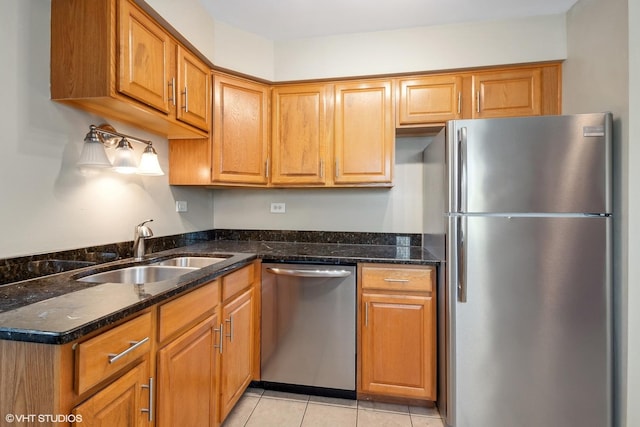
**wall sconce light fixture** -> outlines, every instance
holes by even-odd
[[[159,164],[157,153],[153,147],[152,142],[117,132],[113,127],[107,124],[103,124],[99,126],[91,125],[90,130],[85,137],[81,154],[76,166],[83,168],[89,168],[102,169],[111,168],[116,172],[124,174],[131,174],[136,173],[140,175],[155,176],[165,175]],[[133,149],[129,141],[141,143],[147,145],[138,164]],[[107,156],[105,148],[115,148],[115,156],[112,164]]]

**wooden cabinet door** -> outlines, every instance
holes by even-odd
[[[540,67],[531,69],[513,70],[481,73],[472,76],[472,88],[474,96],[472,100],[472,118],[483,118],[506,117],[540,115],[542,111],[542,94],[541,71]]]
[[[178,46],[176,59],[177,67],[177,77],[176,90],[178,93],[176,97],[177,106],[176,113],[177,119],[206,131],[210,130],[211,118],[211,72],[208,66],[201,61],[194,55],[182,47]]]
[[[276,185],[316,184],[321,185],[326,182],[327,168],[331,162],[328,156],[330,131],[327,120],[327,86],[323,84],[309,84],[305,85],[282,86],[274,88],[272,94],[272,151],[271,182]]]
[[[362,293],[362,307],[361,344],[362,348],[361,365],[361,387],[363,392],[414,398],[435,400],[436,381],[435,334],[435,309],[432,296],[408,296]]]
[[[73,425],[78,426],[107,427],[135,427],[149,425],[149,403],[154,396],[150,396],[148,363],[144,361],[131,369],[114,382],[75,408],[72,414],[82,417],[82,421]]]
[[[335,95],[334,154],[335,158],[334,183],[339,184],[390,184],[392,180],[392,172],[394,152],[395,131],[391,87],[391,82],[387,80],[377,81],[347,82],[335,84]]]
[[[265,185],[268,179],[267,172],[268,145],[269,141],[268,130],[269,93],[268,86],[222,75],[214,74],[214,133],[212,149],[212,182],[234,183],[256,185]]]
[[[212,316],[193,327],[163,348],[158,351],[158,360],[157,427],[171,427],[180,425],[189,426],[211,426],[216,425],[216,371],[217,351],[213,346],[218,344],[219,337],[215,328],[218,323],[217,316]]]
[[[169,36],[161,27],[138,10],[128,1],[120,1],[119,6],[118,69],[118,77],[117,82],[119,91],[131,97],[165,113],[169,113],[168,86],[170,72],[168,68],[171,63],[170,57],[173,44]],[[91,57],[85,59],[91,62]]]
[[[398,95],[396,112],[397,118],[396,126],[400,127],[424,124],[443,123],[447,121],[461,118],[462,104],[462,77],[453,75],[445,75],[441,76],[426,76],[418,78],[401,79],[397,81],[397,87]]]
[[[251,381],[253,373],[253,362],[255,325],[253,321],[254,307],[253,288],[250,288],[223,306],[221,320],[224,331],[224,341],[221,361],[220,410],[220,421],[224,420]]]

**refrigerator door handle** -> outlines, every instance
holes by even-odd
[[[466,268],[466,218],[458,216],[457,220],[458,224],[457,243],[457,252],[458,282],[457,286],[458,290],[458,301],[461,303],[467,303],[467,291]]]
[[[458,132],[458,166],[457,170],[458,176],[457,178],[459,187],[457,205],[458,212],[466,212],[467,206],[467,187],[466,183],[467,147],[467,127],[461,127]]]

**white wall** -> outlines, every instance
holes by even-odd
[[[639,365],[637,356],[639,344],[632,333],[640,324],[635,308],[640,304],[640,297],[632,284],[640,279],[640,272],[636,263],[629,261],[637,258],[639,240],[637,226],[640,216],[637,191],[630,190],[640,185],[640,175],[633,166],[640,158],[636,140],[640,134],[640,129],[633,127],[633,117],[639,117],[640,89],[633,90],[635,74],[628,54],[634,55],[633,49],[637,49],[638,32],[627,25],[634,21],[629,13],[627,0],[581,0],[567,13],[567,44],[568,58],[564,66],[563,93],[564,113],[576,113],[592,111],[611,111],[614,115],[614,213],[614,258],[614,281],[615,353],[616,377],[614,408],[617,426],[640,426],[640,411],[637,404],[638,376]],[[635,52],[636,68],[639,52]],[[639,80],[635,76],[635,86]],[[597,31],[593,30],[597,22]]]
[[[208,16],[206,8],[197,0],[135,0],[141,4],[147,4],[188,40],[202,54],[217,66],[270,81],[285,81],[439,70],[562,59],[566,58],[565,23],[564,15],[541,16],[503,21],[457,24],[303,39],[275,42],[233,27]]]
[[[396,160],[394,184],[393,189],[277,189],[261,190],[233,189],[215,190],[215,217],[214,224],[216,228],[235,228],[279,230],[312,230],[414,233],[421,233],[422,227],[423,186],[422,173],[422,152],[431,138],[424,137],[398,138],[396,145]],[[286,202],[286,214],[270,214],[270,206],[272,202]]]
[[[0,50],[3,55],[0,76],[3,86],[3,99],[0,126],[2,133],[0,160],[0,258],[115,242],[133,240],[133,226],[147,218],[155,218],[152,228],[157,236],[212,228],[212,196],[207,191],[169,187],[167,177],[127,177],[111,174],[89,177],[81,175],[75,166],[89,124],[100,124],[106,120],[51,101],[49,88],[50,0],[4,0],[2,4]],[[167,171],[167,140],[111,121],[118,131],[153,140],[163,167]],[[190,211],[185,214],[175,214],[175,200],[188,200]]]
[[[564,15],[555,15],[503,21],[457,24],[368,33],[364,33],[275,42],[275,81],[281,81],[426,71],[439,70],[562,59],[566,58],[565,22]]]

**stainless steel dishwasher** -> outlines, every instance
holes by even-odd
[[[313,264],[262,263],[262,275],[261,374],[263,385],[267,388],[355,398],[356,368],[356,266],[340,266]]]

